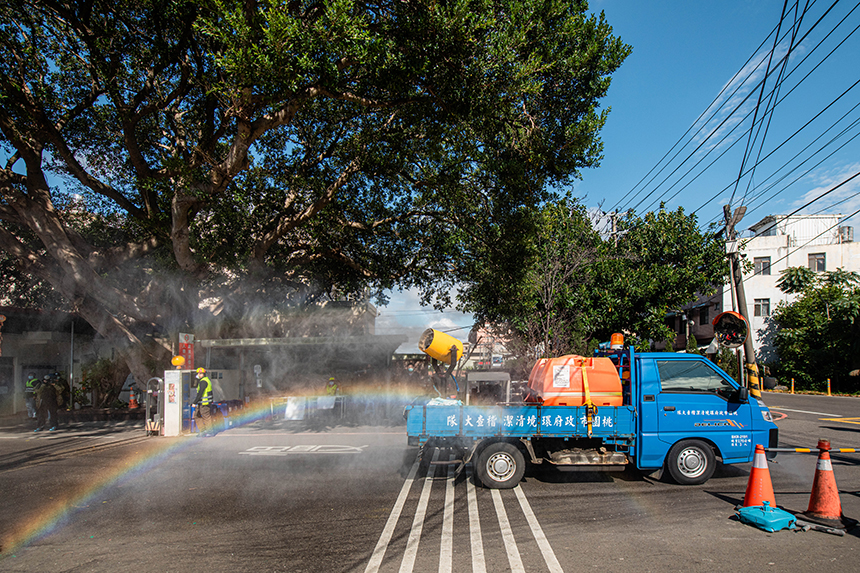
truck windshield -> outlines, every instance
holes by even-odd
[[[719,393],[730,392],[734,390],[733,386],[706,364],[700,361],[684,360],[668,360],[666,361],[657,361],[662,390],[670,392],[688,392],[692,391],[703,392],[714,392]]]

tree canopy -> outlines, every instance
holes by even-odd
[[[777,285],[782,291],[798,297],[792,302],[778,304],[771,317],[776,326],[773,330],[773,339],[779,358],[778,364],[774,365],[777,374],[786,382],[793,378],[800,389],[824,390],[829,377],[834,388],[844,391],[856,391],[860,385],[857,370],[860,366],[860,275],[839,269],[818,274],[805,267],[791,267],[782,272]]]
[[[483,264],[469,270],[471,281],[467,281],[462,293],[465,306],[483,321],[508,323],[512,335],[522,346],[520,350],[548,356],[574,352],[585,353],[615,332],[624,332],[632,343],[639,345],[674,337],[665,322],[668,313],[679,310],[724,282],[728,271],[722,242],[711,233],[699,230],[696,216],[664,209],[639,217],[631,213],[617,220],[615,233],[600,237],[590,217],[579,201],[567,200],[545,205],[519,257],[513,260],[487,252]]]
[[[70,3],[55,0],[25,0],[0,5],[0,242],[7,286],[29,280],[43,283],[119,348],[127,348],[131,372],[144,378],[168,350],[146,343],[148,334],[205,328],[213,316],[244,317],[258,304],[276,305],[419,284],[428,292],[447,285],[453,260],[459,260],[473,243],[490,244],[499,228],[511,229],[551,195],[547,190],[569,183],[583,168],[597,166],[603,150],[598,134],[607,116],[598,103],[609,87],[610,77],[629,52],[601,15],[588,15],[586,3],[557,0],[469,0],[402,2],[235,0],[98,0]],[[40,289],[18,288],[23,302]]]

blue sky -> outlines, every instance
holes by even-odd
[[[808,7],[797,27],[792,1],[780,32],[785,36],[774,51],[774,30],[780,22],[784,3],[774,0],[752,1],[675,0],[671,1],[606,0],[590,2],[592,12],[604,12],[615,33],[634,50],[614,76],[603,106],[612,108],[602,135],[605,156],[599,168],[584,171],[572,191],[586,206],[607,211],[633,209],[640,214],[657,208],[662,199],[671,210],[682,206],[687,213],[696,212],[701,226],[722,218],[723,204],[744,205],[749,209],[739,229],[745,229],[769,214],[787,214],[860,171],[860,105],[860,63],[860,10],[855,3],[818,0],[800,4],[798,16]],[[431,327],[447,331],[464,341],[469,329],[453,330],[471,324],[471,316],[421,309],[414,292],[394,293],[390,306],[381,308],[376,330],[381,334],[400,332],[411,339],[398,352],[414,351],[421,330]],[[860,176],[803,209],[800,213],[840,213],[847,216],[860,209],[860,181]],[[766,113],[768,98],[779,77],[778,61],[789,51],[792,29],[797,32],[776,98],[780,102]],[[760,110],[758,84],[764,76],[771,50],[774,54]],[[765,119],[754,141],[748,143],[753,116]],[[745,172],[757,159],[769,156],[735,184],[746,155]],[[857,226],[860,217],[854,216],[847,224]]]
[[[590,4],[593,11],[603,11],[615,34],[633,46],[633,52],[613,77],[612,86],[604,104],[612,109],[603,133],[605,157],[599,169],[583,171],[583,180],[574,185],[574,193],[590,207],[625,210],[634,207],[639,214],[657,208],[661,199],[672,209],[682,206],[687,213],[696,211],[701,225],[720,218],[734,190],[733,206],[748,205],[743,229],[770,214],[787,214],[860,170],[860,138],[847,143],[839,152],[835,149],[860,132],[860,125],[850,126],[860,118],[860,107],[851,111],[860,99],[860,84],[832,103],[860,79],[860,31],[852,33],[860,22],[860,10],[855,3],[839,2],[825,16],[833,1],[812,1],[797,30],[797,40],[791,51],[778,97],[783,98],[768,116],[764,114],[768,96],[778,77],[779,69],[769,77],[757,117],[767,119],[752,148],[746,167],[755,164],[756,155],[771,156],[756,167],[754,173],[741,179],[736,191],[733,183],[738,179],[760,90],[756,85],[763,77],[773,45],[772,31],[780,23],[783,1],[704,1],[640,2],[629,0],[604,0]],[[860,199],[852,196],[860,190],[860,176],[802,211],[851,214],[860,208]],[[681,138],[689,143],[674,160],[659,162]],[[778,44],[771,68],[788,52],[790,35]],[[790,32],[795,21],[792,2],[780,34]],[[812,153],[847,127],[847,132],[817,154]],[[751,95],[728,120],[726,110],[733,108],[747,95]],[[821,112],[820,116],[793,138],[788,137]],[[689,175],[682,177],[700,159],[701,163]],[[649,182],[664,164],[667,168]],[[725,155],[703,170],[724,151]],[[826,58],[841,41],[846,41]],[[697,122],[701,113],[711,111]]]

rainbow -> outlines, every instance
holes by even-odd
[[[149,442],[143,452],[138,451],[118,463],[113,467],[100,472],[96,476],[95,480],[79,487],[77,491],[61,492],[54,495],[48,505],[41,508],[37,513],[15,528],[0,541],[2,549],[0,560],[15,557],[14,553],[23,547],[43,538],[71,521],[74,514],[86,508],[106,489],[125,482],[148,471],[176,452],[190,444],[187,440],[177,441],[172,440],[168,442]]]
[[[137,450],[113,466],[98,473],[92,481],[74,491],[60,492],[54,495],[50,502],[0,538],[0,561],[15,557],[15,552],[49,535],[71,522],[75,514],[88,508],[107,489],[143,475],[176,454],[193,445],[193,440],[168,438],[163,440],[155,439],[136,444]],[[240,427],[272,417],[272,405],[265,400],[230,413],[232,428]],[[400,392],[361,391],[345,396],[351,400],[358,400],[364,404],[380,403],[389,400],[400,405],[409,398]],[[275,410],[275,418],[283,418],[285,405]]]

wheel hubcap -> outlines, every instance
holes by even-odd
[[[488,472],[492,478],[498,481],[504,481],[509,478],[515,473],[516,465],[513,459],[508,455],[504,453],[497,453],[492,455],[487,462],[487,468]]]
[[[678,458],[678,467],[682,474],[688,477],[697,477],[703,473],[707,466],[707,461],[703,453],[697,449],[691,448],[682,451]]]

